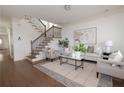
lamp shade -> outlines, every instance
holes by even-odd
[[[107,47],[111,47],[113,44],[112,40],[109,40],[105,42],[105,46]]]

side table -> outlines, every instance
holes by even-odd
[[[102,58],[106,60],[110,59],[109,58],[109,55],[112,53],[108,53],[104,52],[102,54]]]

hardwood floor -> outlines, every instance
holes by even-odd
[[[44,73],[38,70],[32,66],[32,64],[25,60],[24,61],[14,62],[12,60],[7,53],[8,52],[3,51],[1,52],[0,50],[0,87],[63,87],[65,86],[51,78]],[[113,86],[116,87],[124,87],[124,80],[117,79],[113,78]]]
[[[113,87],[124,87],[124,80],[115,78],[113,78]]]
[[[65,86],[60,83],[56,81],[40,71],[33,67],[32,68],[32,64],[28,63],[30,62],[24,61],[14,62],[11,60],[6,52],[0,52],[0,87],[61,87]]]

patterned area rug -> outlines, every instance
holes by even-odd
[[[111,86],[111,82],[112,82],[110,77],[103,75],[101,75],[99,79],[97,78],[96,77],[96,64],[87,62],[84,62],[84,68],[83,70],[80,68],[76,70],[73,68],[75,67],[67,64],[60,65],[59,61],[55,61],[53,62],[49,62],[44,64],[40,63],[33,66],[35,67],[41,71],[45,73],[57,81],[68,87],[97,87],[95,86],[103,87],[110,86],[111,88],[112,84]],[[68,62],[73,63],[71,60]],[[107,84],[105,83],[106,81],[107,83]],[[109,81],[110,83],[108,83]],[[79,63],[80,65],[80,62]]]

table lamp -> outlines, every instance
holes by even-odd
[[[105,51],[106,53],[110,53],[111,52],[111,48],[113,44],[112,40],[109,40],[105,42]]]

